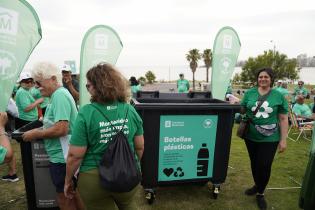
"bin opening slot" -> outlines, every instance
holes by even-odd
[[[203,103],[207,103],[207,104],[212,103],[219,104],[217,103],[226,104],[226,102],[217,99],[207,98],[172,98],[174,99],[166,98],[168,99],[160,98],[137,98],[139,99],[135,99],[140,103],[156,103],[160,104],[167,103]]]
[[[196,92],[192,91],[194,92],[190,92],[186,95],[190,98],[212,98],[212,95],[210,91],[206,92]]]
[[[139,98],[159,98],[159,91],[138,91],[136,97]]]

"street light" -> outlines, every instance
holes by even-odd
[[[273,59],[272,68],[276,67],[275,66],[275,53],[276,49],[275,42],[272,40],[269,41],[272,43],[273,43]]]

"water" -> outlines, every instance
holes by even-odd
[[[188,65],[186,66],[117,66],[128,80],[132,76],[139,78],[140,76],[144,76],[146,72],[150,70],[154,73],[156,77],[156,81],[174,81],[178,79],[180,73],[184,73],[186,79],[192,80],[192,74],[191,70]],[[306,85],[307,84],[315,84],[315,67],[306,67],[301,69],[300,74],[300,79],[304,81]],[[206,69],[203,67],[197,69],[195,75],[195,79],[199,81],[205,81],[206,75]],[[241,67],[236,67],[233,74],[241,72]],[[211,80],[211,68],[209,71],[209,80]]]

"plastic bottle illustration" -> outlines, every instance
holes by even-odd
[[[207,147],[206,148],[207,144],[205,143],[203,143],[202,146],[198,152],[197,161],[197,176],[207,176],[208,171],[209,155],[209,151]]]

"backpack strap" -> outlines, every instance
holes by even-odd
[[[129,107],[127,107],[127,110],[125,115],[125,119],[121,129],[118,131],[115,126],[113,126],[111,122],[108,118],[96,105],[92,104],[89,104],[92,106],[108,121],[112,127],[116,132],[117,133],[113,135],[115,135],[123,130],[127,117],[127,115],[129,111]],[[95,157],[95,154],[93,153],[91,151],[91,154],[93,154],[94,162],[95,160],[96,165],[98,165],[98,163]],[[97,144],[97,143],[93,145],[93,146]]]

